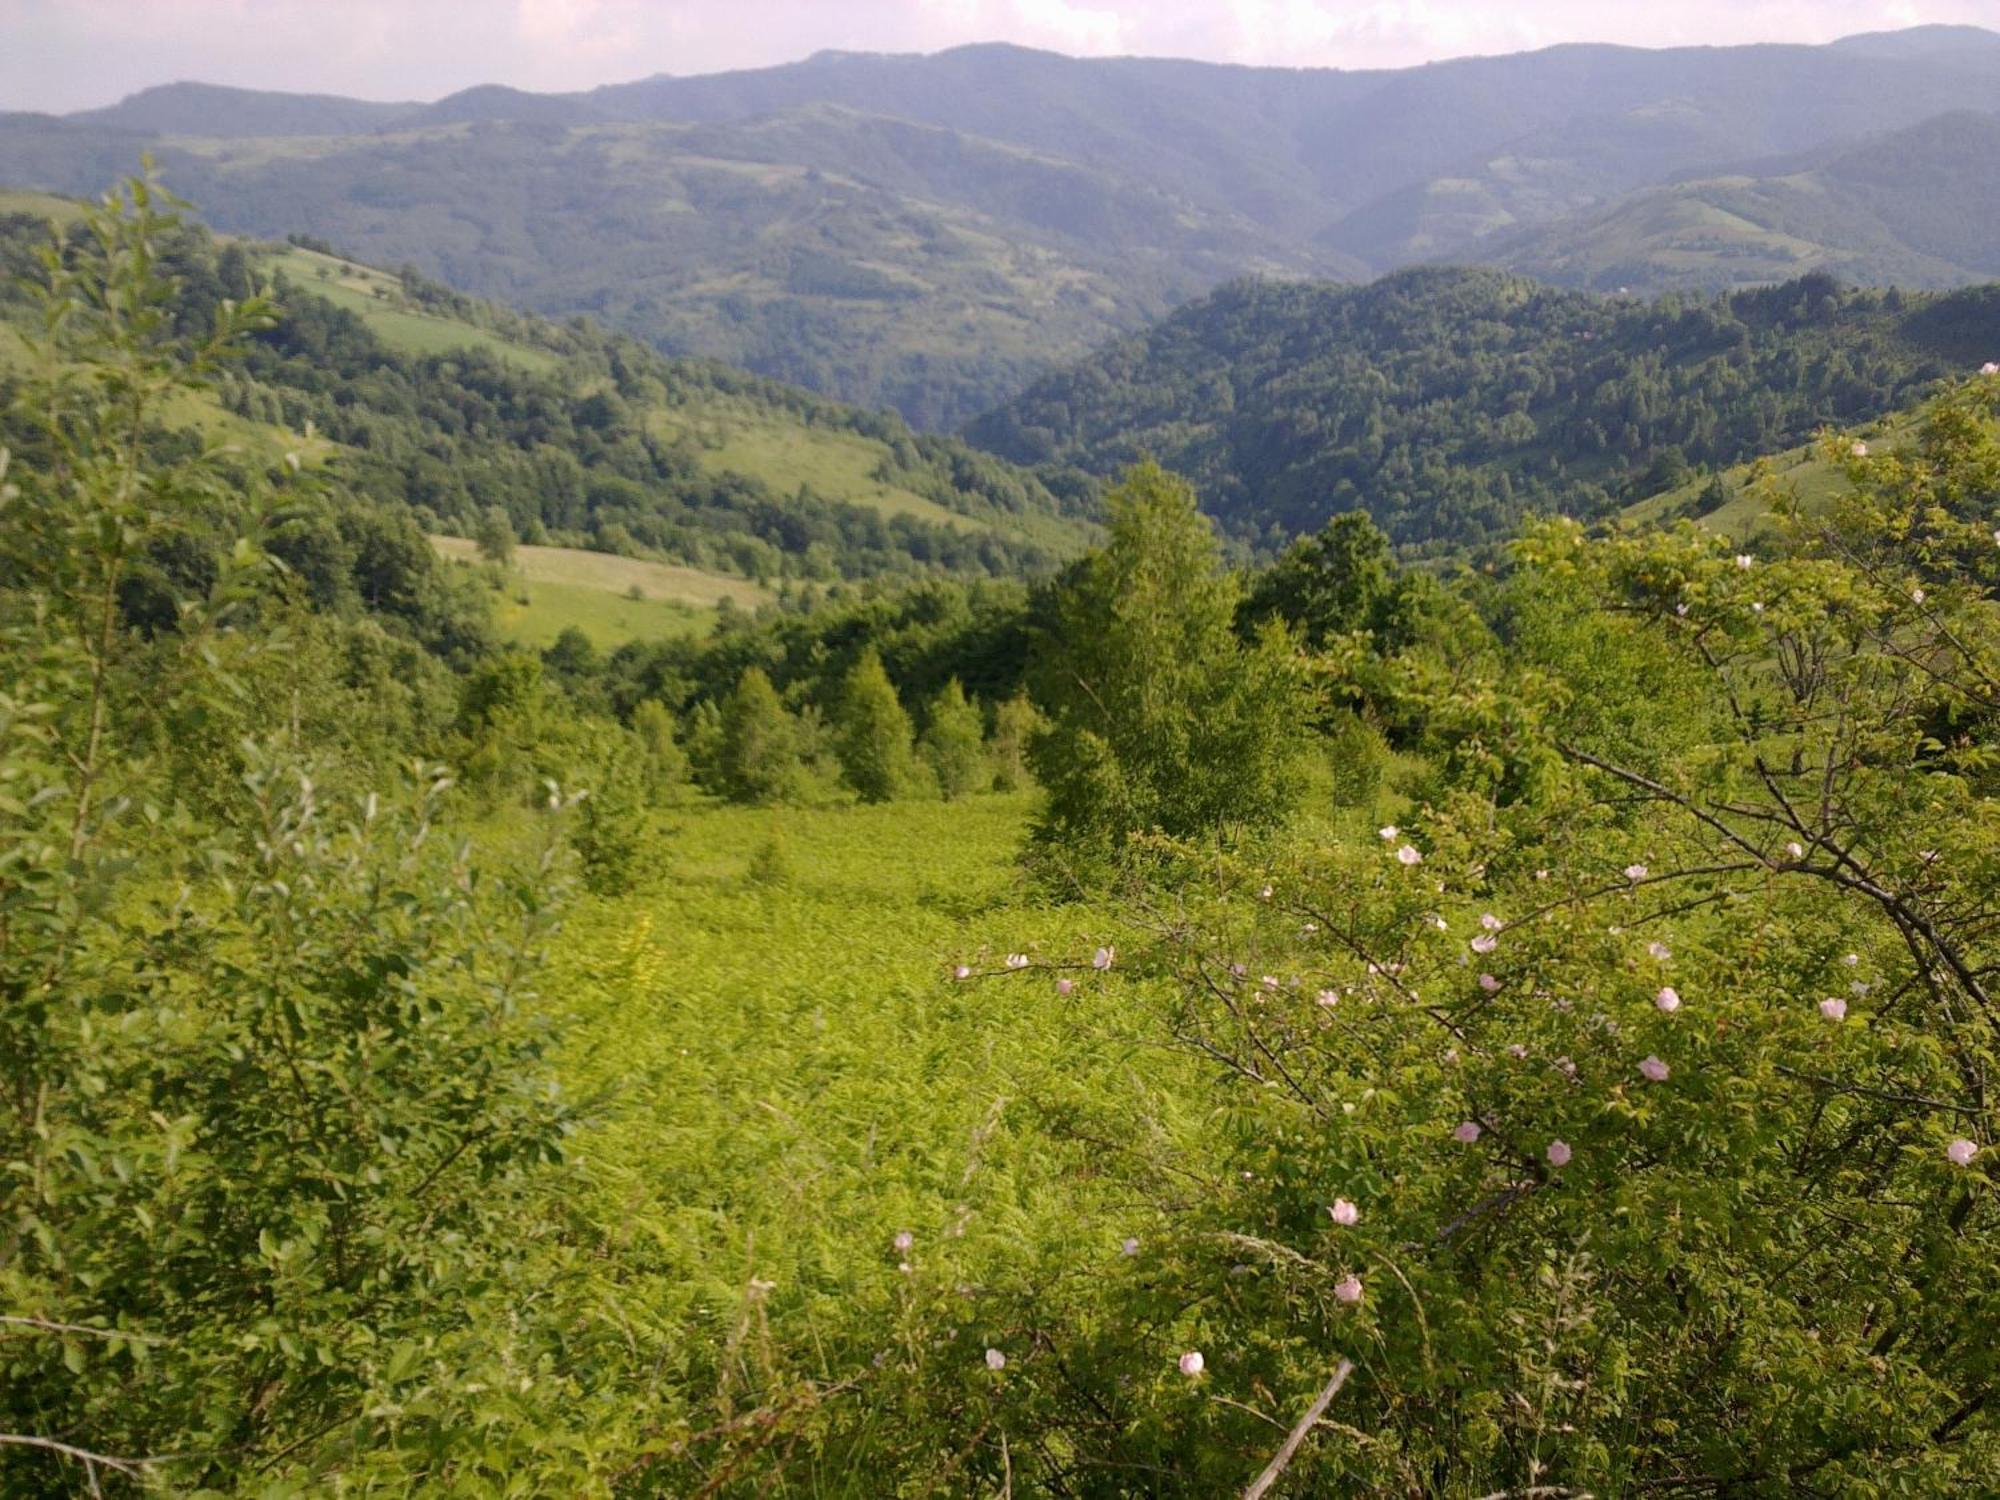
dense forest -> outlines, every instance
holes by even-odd
[[[1368,287],[1247,282],[1224,289],[1034,388],[968,429],[973,441],[1019,463],[1082,467],[1106,474],[1147,454],[1195,480],[1207,506],[1231,531],[1274,547],[1342,510],[1364,509],[1402,543],[1448,545],[1501,536],[1533,512],[1599,517],[1621,504],[1682,483],[1693,468],[1719,467],[1806,441],[1822,424],[1863,424],[1905,405],[1942,377],[1974,371],[2000,347],[2000,297],[1989,287],[1940,296],[1846,288],[1822,275],[1725,296],[1677,295],[1650,301],[1563,292],[1497,272],[1442,269],[1400,272]]]
[[[965,450],[880,429],[974,505],[1093,506],[1103,529],[1035,578],[905,576],[907,545],[839,596],[603,651],[577,630],[536,651],[501,644],[490,611],[514,527],[603,542],[596,509],[664,551],[759,538],[757,506],[705,505],[637,415],[695,372],[584,329],[510,329],[493,310],[455,308],[563,360],[560,376],[492,351],[417,357],[188,225],[144,178],[39,240],[10,225],[8,369],[0,486],[0,1494],[658,1497],[1525,1495],[1954,1496],[1983,1493],[2000,1464],[1991,1332],[2000,1295],[1995,973],[2000,967],[2000,363],[1964,365],[1986,301],[1875,297],[1809,281],[1723,302],[1601,303],[1486,274],[1416,273],[1365,293],[1247,286],[1222,305],[1359,307],[1347,338],[1414,382],[1435,359],[1532,426],[1571,408],[1719,462],[1681,426],[1706,392],[1715,441],[1923,394],[1883,435],[1828,430],[1819,458],[1842,481],[1809,505],[1771,489],[1751,538],[1684,519],[1653,527],[1440,508],[1484,553],[1415,563],[1349,503],[1262,565],[1232,566],[1194,482],[1146,461],[1071,502]],[[417,519],[485,520],[507,522],[481,572],[442,564]],[[1484,407],[1442,399],[1395,410],[1461,455]],[[1580,393],[1599,356],[1636,364],[1621,407]],[[1291,338],[1342,342],[1272,316],[1264,389]],[[859,571],[879,558],[836,526],[820,539]],[[300,427],[324,420],[340,451],[315,459]],[[1399,357],[1363,331],[1404,320]]]

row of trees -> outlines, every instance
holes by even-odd
[[[929,796],[954,801],[982,790],[1015,790],[1027,783],[1027,748],[1038,724],[1035,710],[1023,695],[993,706],[990,731],[983,711],[953,678],[927,703],[922,732],[918,733],[875,652],[869,648],[842,681],[830,720],[808,704],[802,712],[789,710],[763,669],[751,666],[721,703],[702,702],[691,717],[686,737],[686,757],[697,786],[729,800],[757,804],[801,800],[835,776],[866,803]],[[655,723],[667,713],[655,700],[646,700]]]

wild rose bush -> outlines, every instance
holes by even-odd
[[[1569,522],[1524,537],[1492,647],[1403,658],[1368,686],[1383,707],[1425,727],[1425,802],[1398,825],[1265,865],[1223,865],[1171,847],[1145,907],[1159,941],[1120,966],[1127,983],[1175,988],[1174,1037],[1211,1065],[1227,1148],[1209,1165],[1155,1158],[1148,1230],[1125,1266],[1104,1266],[1104,1306],[1069,1323],[1042,1304],[1048,1361],[1009,1363],[1023,1424],[1059,1428],[1065,1493],[1217,1493],[1253,1476],[1345,1358],[1356,1367],[1283,1476],[1293,1493],[1547,1493],[1971,1494],[1991,1485],[2000,1450],[1989,1412],[2000,1289],[1993,1169],[2000,807],[1990,798],[2000,630],[1989,592],[2000,576],[2000,458],[1988,426],[1999,393],[1988,379],[1940,404],[1908,454],[1833,443],[1855,491],[1828,516],[1787,515],[1782,546],[1756,553],[1697,530],[1592,538]]]

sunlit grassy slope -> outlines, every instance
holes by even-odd
[[[750,403],[724,399],[655,411],[651,425],[662,438],[689,436],[695,441],[704,466],[716,472],[734,472],[756,477],[781,496],[793,496],[804,485],[819,497],[872,508],[886,515],[905,514],[929,522],[983,529],[985,523],[956,513],[912,491],[880,481],[873,473],[887,453],[881,442],[856,434],[812,427]]]
[[[676,565],[558,547],[524,546],[517,548],[509,583],[496,603],[497,622],[508,639],[533,648],[549,645],[565,628],[578,628],[606,650],[626,641],[706,630],[723,599],[748,610],[771,600],[770,592],[750,581]],[[441,555],[470,566],[476,564],[476,544],[463,538],[435,537],[433,543]]]
[[[797,495],[803,487],[819,498],[966,530],[1002,530],[1060,550],[1079,550],[1086,529],[1052,517],[978,517],[961,514],[911,490],[875,477],[890,453],[885,442],[861,434],[813,425],[790,411],[742,397],[718,395],[654,409],[648,424],[662,438],[690,437],[701,466],[718,475],[737,474],[760,480],[782,499]],[[477,347],[541,373],[560,371],[562,360],[548,350],[478,325],[411,306],[396,276],[358,262],[293,246],[269,249],[265,262],[298,286],[355,312],[385,344],[419,356]]]
[[[753,1279],[769,1284],[764,1334],[825,1379],[868,1368],[878,1350],[853,1343],[857,1331],[911,1297],[949,1296],[952,1286],[1007,1287],[1054,1259],[1092,1275],[1147,1275],[1148,1257],[1120,1254],[1126,1235],[1156,1254],[1161,1228],[1103,1164],[1108,1150],[1134,1163],[1208,1128],[1188,1061],[1149,1044],[1150,1017],[1082,969],[1073,996],[1061,997],[1047,968],[1005,973],[1004,954],[1071,961],[1121,936],[1097,906],[1038,902],[1019,883],[1014,862],[1031,803],[1015,794],[944,803],[774,811],[709,806],[680,813],[658,843],[664,877],[641,893],[594,901],[567,923],[549,993],[573,1027],[560,1060],[573,1095],[610,1098],[606,1119],[576,1141],[600,1198],[590,1216],[618,1227],[612,1252],[631,1277],[620,1300],[661,1353],[663,1380],[699,1378],[726,1349]],[[997,1319],[954,1327],[965,1369],[982,1368],[983,1348],[1021,1349],[1020,1333]],[[815,1494],[874,1495],[861,1470]],[[752,875],[759,861],[792,873],[773,882]],[[953,962],[971,965],[980,977],[953,981]]]
[[[553,370],[561,363],[554,354],[462,321],[418,310],[406,304],[398,278],[356,262],[291,245],[271,252],[265,263],[300,287],[358,314],[384,343],[405,353],[420,355],[444,353],[454,349],[479,348],[538,372]]]
[[[73,200],[41,192],[0,187],[0,214],[23,214],[64,223],[71,221],[81,212],[81,205]]]
[[[1806,511],[1822,508],[1847,489],[1847,479],[1836,464],[1828,460],[1816,443],[1790,449],[1730,468],[1722,476],[1730,498],[1717,509],[1696,515],[1710,479],[1699,478],[1631,505],[1622,514],[1629,521],[1652,524],[1690,515],[1704,527],[1730,535],[1749,535],[1769,523],[1769,509],[1763,479],[1781,495],[1796,498]],[[1900,413],[1859,430],[1859,435],[1873,446],[1891,448],[1914,439],[1920,419],[1915,413]]]

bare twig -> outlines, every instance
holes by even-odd
[[[30,1316],[0,1315],[0,1326],[17,1327],[55,1334],[73,1334],[109,1340],[119,1340],[139,1344],[159,1344],[165,1341],[154,1337],[120,1329],[108,1329],[50,1321]]]
[[[164,1459],[157,1457],[126,1459],[96,1453],[55,1440],[31,1435],[0,1433],[0,1445],[20,1446],[50,1451],[85,1464],[87,1474],[99,1466],[134,1477],[140,1476],[147,1467],[161,1463]]]
[[[1319,1422],[1353,1370],[1352,1362],[1342,1358],[1330,1379],[1266,1467],[1244,1492],[1244,1500],[1260,1500],[1284,1472],[1315,1425]]]

